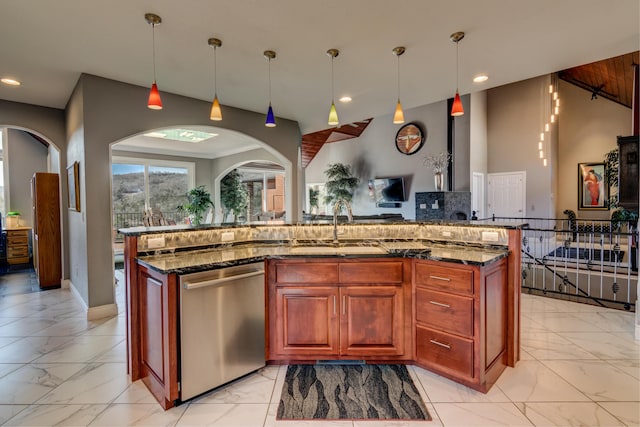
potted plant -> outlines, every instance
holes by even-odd
[[[204,185],[200,185],[188,191],[186,195],[188,202],[177,207],[178,211],[186,212],[189,216],[191,223],[195,225],[200,225],[202,222],[204,214],[209,207],[214,208],[210,193],[206,189]]]
[[[233,216],[233,222],[237,221],[238,217],[245,213],[248,203],[248,192],[242,182],[242,176],[237,170],[233,170],[226,175],[221,181],[221,202],[224,207],[223,216],[225,219],[230,212]]]
[[[350,222],[353,218],[351,204],[354,192],[357,187],[359,181],[357,177],[353,176],[350,166],[339,163],[329,165],[325,172],[328,180],[325,185],[326,190],[325,203],[334,205],[334,217],[345,207]]]

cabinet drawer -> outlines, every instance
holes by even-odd
[[[7,250],[7,256],[11,258],[14,257],[21,257],[28,256],[28,246],[22,245],[24,246],[16,246],[8,247]]]
[[[473,336],[473,298],[434,291],[422,288],[417,288],[416,293],[416,318],[418,322],[424,323],[428,326],[448,332],[469,337]]]
[[[276,283],[283,283],[310,284],[321,283],[338,283],[338,263],[276,263]]]
[[[7,235],[7,244],[10,245],[22,245],[20,244],[27,245],[28,243],[28,235],[26,234],[11,234]]]
[[[417,285],[422,285],[445,290],[473,294],[473,271],[469,270],[460,269],[453,267],[446,267],[416,263],[415,268],[415,281]]]
[[[418,361],[425,362],[439,367],[458,375],[468,378],[473,378],[473,341],[418,326],[416,330],[416,352]]]
[[[341,263],[339,266],[339,275],[340,283],[402,283],[403,279],[403,262],[367,262]]]

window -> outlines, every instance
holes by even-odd
[[[145,210],[152,209],[157,212],[162,212],[163,216],[178,223],[183,222],[184,216],[181,212],[177,212],[177,207],[187,201],[185,194],[190,188],[194,187],[194,163],[116,157],[112,158],[112,193],[115,228],[139,226],[143,225],[143,214]]]

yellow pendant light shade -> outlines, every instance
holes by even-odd
[[[222,114],[217,95],[216,97],[215,95],[212,105],[210,113],[210,120],[215,121],[221,121],[222,119]]]
[[[214,97],[211,108],[210,113],[210,120],[215,121],[222,121],[222,113],[221,109],[217,95],[217,48],[221,47],[222,43],[220,39],[214,38],[208,38],[208,45],[213,48],[214,56]]]
[[[339,49],[330,49],[325,53],[331,57],[331,92],[332,100],[328,118],[328,125],[333,126],[338,126],[339,122],[338,116],[334,101],[334,60],[339,54]]]
[[[393,49],[392,52],[397,58],[397,88],[398,98],[393,118],[393,124],[402,124],[405,122],[404,115],[402,107],[400,100],[400,56],[405,52],[406,48],[402,46],[398,46]]]
[[[405,120],[400,100],[398,98],[398,100],[394,114],[393,119],[393,123],[396,124],[401,124],[405,122]]]
[[[460,41],[465,37],[465,33],[460,31],[454,33],[450,35],[450,40],[456,43],[456,91],[451,111],[451,116],[455,117],[464,115],[464,111],[462,103],[459,95],[458,86],[458,76],[459,72],[458,59],[458,45]]]
[[[147,105],[149,109],[157,110],[161,110],[163,106],[158,88],[156,83],[155,60],[155,26],[159,25],[162,20],[158,15],[151,13],[145,13],[145,20],[151,25],[152,29],[152,43],[153,65],[153,83],[149,93]]]
[[[339,123],[337,112],[335,105],[335,104],[332,100],[332,103],[330,109],[328,120],[328,125],[338,125]]]

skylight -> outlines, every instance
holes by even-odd
[[[144,134],[144,136],[169,140],[180,141],[194,143],[199,143],[214,137],[218,136],[218,134],[205,132],[195,130],[176,128],[178,129],[169,129],[150,132]]]

